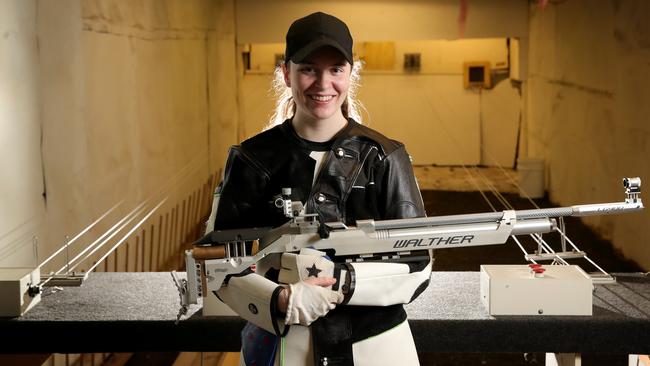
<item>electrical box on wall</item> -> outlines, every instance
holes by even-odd
[[[466,89],[471,88],[491,88],[491,74],[490,63],[486,61],[474,61],[472,62],[464,62],[463,67],[464,86]]]
[[[404,56],[404,63],[403,65],[404,71],[409,72],[419,72],[421,68],[421,54],[419,53],[405,53]]]

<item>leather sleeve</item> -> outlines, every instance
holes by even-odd
[[[278,227],[285,223],[288,219],[276,208],[268,191],[271,174],[268,169],[251,156],[246,150],[238,146],[234,146],[230,150],[224,171],[223,179],[215,191],[215,199],[219,200],[213,204],[213,226],[207,228],[209,232],[213,230],[237,229],[257,227]],[[281,192],[277,189],[273,194]]]
[[[240,148],[236,146],[230,149],[222,180],[215,192],[212,210],[206,231],[245,228],[268,225],[268,219],[273,217],[268,211],[268,203],[263,199],[263,194],[269,175],[262,169]],[[279,326],[283,324],[283,318],[278,316],[275,306],[280,286],[269,279],[247,270],[238,275],[231,277],[227,284],[215,293],[220,300],[226,304],[243,318],[270,332],[278,332]]]
[[[255,161],[248,156],[240,147],[235,146],[230,149],[224,172],[223,178],[215,193],[215,198],[218,197],[218,203],[214,220],[214,227],[209,230],[246,228],[258,226],[260,219],[268,208],[263,199],[264,188],[269,178],[265,171],[256,166]]]
[[[378,182],[381,182],[379,188],[377,201],[382,204],[382,219],[394,219],[403,218],[422,217],[426,216],[424,205],[409,157],[403,145],[393,151],[378,163],[378,167],[376,175]]]
[[[383,306],[408,303],[414,300],[428,285],[431,273],[432,260],[430,251],[423,251],[427,254],[410,263],[368,262],[360,262],[348,264],[349,272],[354,289],[349,297],[348,305],[362,305]],[[378,190],[378,201],[383,209],[383,219],[391,219],[421,217],[426,216],[423,202],[409,157],[403,144],[380,161],[377,171],[377,181],[381,183]]]

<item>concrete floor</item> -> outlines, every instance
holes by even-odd
[[[491,186],[502,193],[517,193],[519,180],[518,174],[516,170],[509,168],[490,167],[462,166],[414,166],[414,171],[421,190],[466,191],[489,191]]]

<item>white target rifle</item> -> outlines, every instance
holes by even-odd
[[[556,219],[571,216],[586,216],[618,214],[643,210],[643,205],[640,196],[641,178],[623,178],[626,197],[624,202],[580,205],[565,207],[440,216],[376,221],[372,220],[356,220],[356,226],[347,226],[342,223],[320,223],[315,215],[299,216],[297,206],[302,204],[290,200],[290,190],[286,189],[274,202],[291,220],[277,228],[257,228],[213,231],[194,243],[193,249],[185,252],[187,279],[180,279],[174,270],[172,276],[179,291],[181,308],[177,319],[186,314],[189,304],[197,304],[197,299],[207,293],[219,290],[227,276],[240,273],[270,254],[299,251],[303,248],[311,248],[361,261],[397,259],[413,250],[467,247],[471,246],[504,244],[511,236],[525,253],[525,259],[533,263],[537,260],[554,260],[562,264],[567,264],[563,258],[588,257],[570,241],[574,250],[555,252],[541,238],[541,234],[557,231],[567,240],[566,236],[558,226]],[[538,242],[540,250],[534,254],[528,254],[517,239],[516,235],[531,235]],[[597,266],[605,275],[611,277]]]

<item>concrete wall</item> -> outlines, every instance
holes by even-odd
[[[42,223],[44,218],[43,183],[41,152],[41,126],[39,106],[40,97],[39,91],[38,52],[36,14],[37,1],[9,0],[0,2],[0,150],[0,233],[0,267],[14,267],[35,266],[35,259],[32,242],[34,236],[42,236]]]
[[[119,220],[140,207],[135,219],[96,255],[95,259],[136,226],[147,227],[155,218],[153,209],[161,202],[154,213],[175,217],[180,226],[180,204],[191,192],[200,189],[211,173],[218,172],[226,150],[213,145],[228,146],[236,141],[236,71],[233,59],[222,55],[235,55],[233,1],[167,1],[149,0],[138,1],[102,0],[22,1],[1,1],[0,17],[2,26],[0,74],[9,76],[10,84],[2,83],[2,102],[11,102],[0,108],[2,138],[14,142],[0,147],[9,164],[2,164],[3,175],[17,172],[18,181],[2,180],[1,195],[13,197],[9,202],[3,199],[0,238],[12,239],[18,227],[44,211],[38,230],[26,230],[32,233],[40,231],[39,252],[41,261],[66,241],[65,236],[74,237],[114,206],[113,211],[71,246],[70,257],[106,232]],[[48,265],[45,270],[61,268],[64,255]],[[5,220],[5,210],[13,214],[10,220]],[[10,89],[14,99],[3,97]],[[17,163],[16,155],[25,160]],[[90,261],[79,269],[88,268]]]
[[[214,8],[214,18],[210,23],[214,28],[208,32],[208,71],[209,103],[209,145],[210,171],[220,171],[227,157],[227,147],[238,142],[240,132],[238,98],[240,92],[238,82],[241,76],[241,72],[238,68],[236,46],[235,17],[235,0],[219,0],[212,2]]]
[[[459,13],[459,0],[407,0],[397,1],[363,0],[307,1],[291,0],[278,0],[271,3],[264,0],[238,0],[236,4],[238,42],[242,44],[249,43],[283,43],[286,31],[293,20],[315,11],[321,11],[335,15],[347,23],[356,42],[375,41],[444,39],[471,38],[527,37],[527,2],[519,0],[478,0],[468,1],[466,28],[461,35],[458,23]]]
[[[615,1],[596,0],[551,3],[543,10],[536,5],[531,5],[530,28],[529,82],[527,103],[528,117],[526,154],[532,157],[541,157],[546,160],[548,169],[548,186],[552,200],[564,205],[595,202],[621,201],[623,197],[621,178],[631,176],[639,176],[646,180],[650,178],[650,124],[647,119],[650,112],[650,3],[644,0]],[[611,241],[628,257],[650,270],[649,225],[650,212],[614,216],[591,217],[585,221]]]
[[[439,164],[444,165],[477,164],[513,166],[516,153],[517,135],[523,112],[523,101],[519,87],[504,79],[493,89],[482,92],[467,90],[463,88],[462,61],[477,61],[477,45],[488,45],[486,50],[480,51],[478,59],[507,61],[506,37],[526,38],[528,33],[527,24],[527,4],[523,1],[473,1],[469,4],[464,38],[480,38],[482,42],[467,40],[462,43],[430,41],[462,38],[458,23],[459,3],[451,0],[386,2],[382,1],[342,1],[316,2],[243,0],[237,2],[237,41],[242,49],[251,42],[254,54],[256,44],[282,43],[287,29],[293,20],[314,11],[324,11],[338,16],[348,24],[357,45],[358,56],[363,57],[363,43],[371,41],[395,41],[395,70],[363,72],[358,97],[368,110],[364,123],[406,144],[415,164]],[[267,122],[273,106],[270,92],[271,76],[252,73],[242,77],[240,100],[240,122],[244,138],[257,133]],[[422,52],[422,73],[410,74],[401,72],[403,52]],[[254,59],[253,69],[259,69],[259,63],[270,64],[273,53],[282,52],[283,47],[269,48],[267,61]],[[500,46],[492,45],[486,38],[500,38]],[[503,66],[495,62],[492,67]]]

